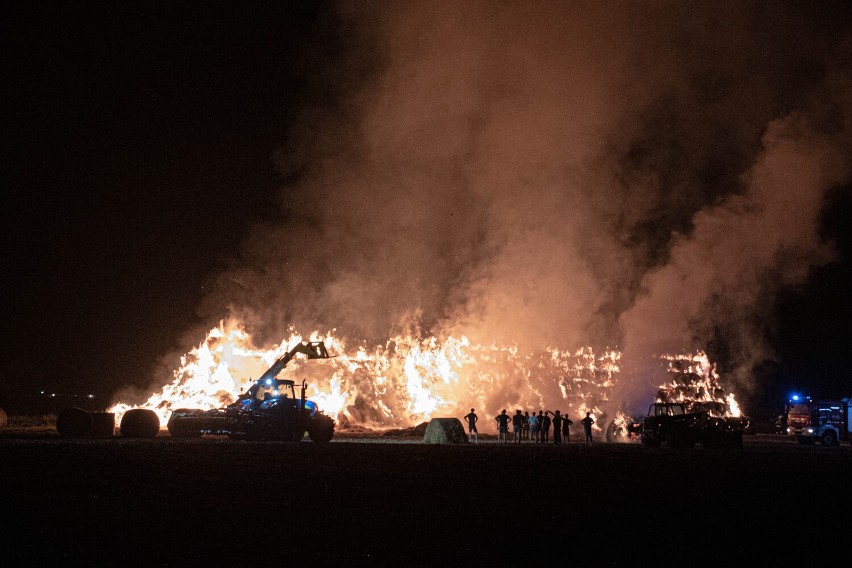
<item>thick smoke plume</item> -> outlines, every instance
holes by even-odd
[[[594,347],[624,350],[624,374],[615,397],[627,408],[648,402],[660,380],[659,355],[725,343],[726,367],[740,389],[750,383],[752,365],[773,355],[767,338],[777,291],[806,282],[811,268],[832,260],[831,244],[822,241],[819,230],[826,192],[846,182],[850,158],[850,29],[841,4],[821,4],[813,9],[799,3],[453,2],[343,5],[338,14],[342,59],[315,72],[339,94],[328,101],[319,96],[293,128],[291,145],[278,151],[280,170],[293,182],[283,189],[284,222],[259,228],[245,241],[243,257],[222,276],[204,307],[216,319],[226,307],[260,339],[278,343],[292,324],[301,330],[332,329],[354,340],[379,341],[414,319],[425,333],[461,333],[482,344],[517,344],[521,349]]]

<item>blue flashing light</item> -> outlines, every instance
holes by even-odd
[[[793,394],[790,398],[790,402],[793,403],[800,403],[798,402],[806,403],[811,401],[811,397],[799,394]]]
[[[265,382],[266,382],[266,385],[271,385],[272,383],[272,379],[267,378]]]

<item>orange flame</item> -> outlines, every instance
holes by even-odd
[[[661,358],[668,362],[667,372],[674,376],[671,381],[661,386],[656,399],[660,402],[683,402],[691,404],[702,403],[707,406],[711,413],[722,416],[741,417],[741,411],[733,393],[726,393],[722,387],[715,363],[712,363],[705,352],[701,351],[691,355],[666,355]]]
[[[256,349],[244,327],[237,322],[222,323],[208,333],[204,341],[184,355],[172,381],[139,406],[155,410],[164,426],[172,409],[184,407],[205,409],[220,408],[232,402],[278,358],[302,340],[323,341],[334,358],[307,362],[295,358],[281,375],[299,382],[304,379],[309,383],[308,396],[326,413],[345,425],[387,428],[414,425],[435,416],[462,416],[473,406],[482,414],[498,413],[501,408],[560,409],[565,414],[601,416],[620,373],[621,352],[610,349],[598,355],[588,346],[573,351],[548,348],[536,353],[521,353],[516,345],[501,346],[475,344],[463,336],[422,338],[411,332],[393,336],[384,344],[370,348],[363,344],[351,347],[331,332],[305,337],[291,330],[291,336],[269,349]],[[126,410],[136,407],[119,402],[108,411],[117,413],[118,421]]]

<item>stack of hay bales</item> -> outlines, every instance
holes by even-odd
[[[462,424],[458,418],[434,418],[428,424],[425,431],[423,439],[423,443],[428,444],[464,444],[468,443],[468,437],[464,430]]]
[[[68,438],[112,438],[115,434],[115,413],[105,412],[90,413],[80,408],[70,408],[62,410],[58,415],[56,422],[56,429],[60,436]],[[131,409],[124,414],[119,428],[121,436],[133,438],[155,438],[158,434],[160,428],[159,419],[155,412],[149,409]]]
[[[62,410],[57,416],[56,429],[60,436],[68,438],[98,437],[113,437],[115,428],[115,414],[106,412],[90,413],[77,407]]]

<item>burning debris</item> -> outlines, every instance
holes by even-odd
[[[466,4],[464,17],[438,4],[378,11],[366,4],[363,10],[346,10],[351,49],[338,50],[345,59],[316,72],[342,99],[304,109],[276,161],[288,184],[283,188],[284,222],[250,232],[243,245],[246,253],[217,278],[202,313],[229,305],[236,317],[286,340],[269,350],[258,349],[237,323],[220,326],[184,358],[172,381],[146,402],[165,424],[170,407],[213,409],[233,402],[271,362],[303,338],[284,324],[340,325],[355,337],[379,337],[416,308],[432,328],[449,330],[440,338],[409,330],[367,345],[316,333],[339,357],[308,369],[293,365],[292,373],[309,380],[312,400],[341,424],[380,429],[408,427],[439,415],[462,415],[472,406],[491,416],[503,408],[554,409],[577,416],[593,413],[598,432],[631,433],[633,405],[655,395],[644,366],[675,345],[708,342],[717,331],[728,336],[731,367],[742,377],[773,354],[764,326],[779,291],[805,283],[811,270],[833,260],[834,251],[820,230],[828,194],[849,181],[850,136],[841,126],[850,109],[848,65],[825,54],[848,52],[845,27],[827,26],[833,11],[803,10],[800,18],[779,9],[664,4],[620,10],[590,3],[538,3]],[[724,416],[741,414],[732,395],[721,388],[715,368],[703,354],[669,356],[670,380],[658,390],[657,401],[679,401]],[[622,376],[622,351],[598,348],[618,341],[633,375]],[[324,242],[303,255],[305,243]]]
[[[656,397],[656,402],[683,402],[688,412],[709,412],[712,416],[723,417],[741,417],[741,412],[733,394],[727,392],[721,385],[715,363],[711,363],[705,352],[699,352],[694,355],[665,355],[662,360],[668,361],[667,371],[672,378],[668,383],[661,386]]]
[[[312,333],[309,341],[323,341],[334,356],[307,367],[294,358],[288,370],[288,377],[309,381],[309,397],[328,415],[335,419],[341,429],[361,428],[385,431],[423,424],[435,415],[460,416],[472,405],[486,409],[486,414],[496,413],[498,408],[560,408],[565,415],[592,413],[596,418],[595,429],[612,441],[634,438],[633,420],[622,411],[607,412],[619,404],[610,397],[620,378],[620,352],[610,349],[598,354],[589,346],[574,351],[551,348],[524,354],[516,346],[478,345],[463,337],[422,337],[415,333],[397,334],[383,344],[368,348],[364,343],[353,348],[332,333]],[[273,362],[306,339],[295,331],[277,346],[266,350],[256,348],[244,327],[235,322],[221,323],[196,347],[182,358],[180,367],[174,372],[174,379],[140,406],[154,410],[164,427],[172,410],[179,408],[214,409],[234,403]],[[661,387],[657,398],[688,400],[716,412],[738,412],[733,395],[723,392],[715,368],[704,353],[691,356],[666,356],[673,379]],[[121,402],[109,410],[120,416],[133,406]]]
[[[721,420],[744,431],[749,428],[749,419],[742,414],[733,394],[728,392],[723,388],[715,366],[703,350],[693,354],[665,355],[660,359],[665,362],[669,380],[658,388],[655,399],[655,405],[679,404],[683,406],[683,411],[692,414],[706,414],[708,418]],[[606,435],[608,441],[640,441],[643,429],[643,421],[620,414],[609,424]]]

